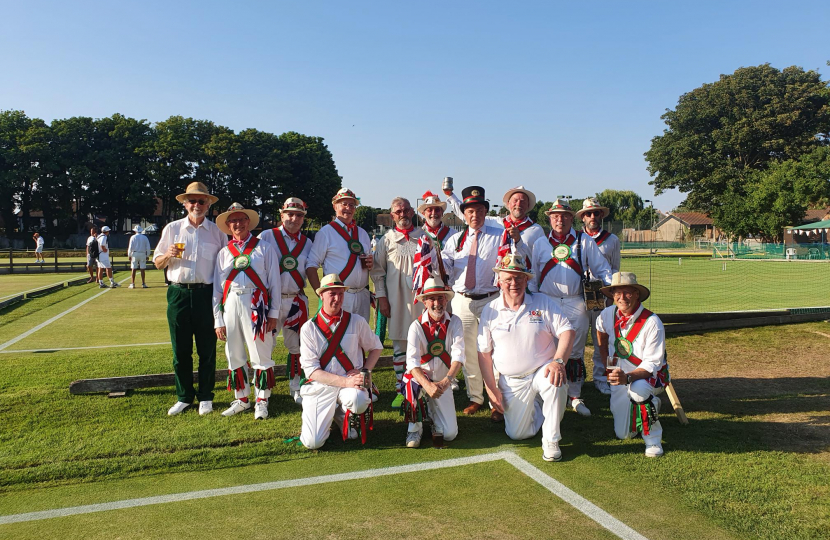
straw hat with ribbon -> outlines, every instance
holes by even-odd
[[[239,203],[234,202],[227,211],[219,215],[216,219],[216,224],[220,230],[226,234],[231,235],[232,233],[226,223],[226,221],[233,213],[244,213],[250,218],[249,230],[254,230],[259,223],[260,219],[258,213],[254,210],[250,209],[246,209]]]
[[[614,288],[626,286],[632,287],[638,290],[640,294],[639,301],[642,302],[646,300],[650,295],[650,290],[646,287],[638,283],[635,274],[630,272],[615,272],[612,277],[611,285],[600,288],[600,292],[609,298],[613,299]]]
[[[359,205],[359,200],[353,191],[347,188],[341,188],[337,193],[332,199],[333,204],[341,200],[346,199],[353,199],[356,205]]]
[[[447,203],[441,201],[438,195],[434,194],[430,191],[425,192],[422,197],[424,202],[417,208],[418,213],[423,214],[426,209],[432,207],[438,207],[442,209],[442,212],[446,210]]]
[[[596,199],[592,198],[586,198],[583,202],[582,209],[576,212],[576,217],[580,219],[585,212],[596,210],[601,210],[603,214],[601,219],[604,219],[610,215],[610,209],[601,205]]]
[[[422,292],[416,296],[417,300],[423,302],[425,298],[438,295],[445,295],[447,300],[448,301],[453,298],[454,293],[450,287],[445,286],[441,280],[430,277],[426,281]]]
[[[526,262],[522,255],[514,253],[508,253],[502,258],[500,263],[493,269],[496,273],[501,272],[519,273],[524,274],[529,278],[533,278],[533,274],[528,270]]]
[[[337,274],[329,274],[322,278],[320,283],[320,287],[316,289],[317,296],[321,296],[324,291],[329,290],[335,290],[340,289],[347,290],[349,287],[342,282]]]
[[[307,212],[307,206],[300,198],[294,197],[289,197],[284,203],[280,211],[281,212],[290,211],[299,212],[306,216]]]
[[[576,214],[572,209],[568,201],[564,199],[556,199],[552,204],[550,208],[545,211],[545,215],[550,215],[554,213],[568,213],[572,215],[572,216]]]
[[[176,196],[176,200],[181,203],[183,203],[189,199],[203,197],[208,200],[211,205],[216,203],[218,201],[218,197],[210,194],[205,184],[198,182],[192,182],[187,187],[185,193]]]

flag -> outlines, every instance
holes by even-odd
[[[253,291],[251,298],[252,302],[251,307],[252,312],[251,317],[254,339],[255,341],[258,337],[263,343],[265,340],[266,310],[265,297],[260,289],[258,288]]]
[[[288,314],[284,323],[284,327],[299,333],[301,327],[308,319],[308,314],[305,302],[298,295],[294,297]]]
[[[416,296],[422,293],[424,285],[427,280],[433,273],[433,264],[437,259],[437,255],[434,248],[434,244],[428,239],[427,235],[422,235],[419,239],[416,252],[414,256],[413,279],[413,287],[412,289]],[[419,302],[416,297],[415,303]]]

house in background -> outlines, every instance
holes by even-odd
[[[656,240],[667,242],[683,242],[690,241],[696,238],[702,238],[710,241],[719,239],[723,234],[721,230],[714,227],[712,219],[703,213],[697,212],[679,212],[677,213],[669,213],[655,225]]]

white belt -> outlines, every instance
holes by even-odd
[[[515,375],[503,375],[507,378],[512,379],[521,379],[525,378],[530,375],[534,374],[539,368],[537,368],[523,374]]]

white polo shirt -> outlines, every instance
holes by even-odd
[[[492,352],[495,366],[500,373],[507,376],[514,376],[526,374],[539,368],[553,359],[558,343],[558,338],[562,333],[573,329],[567,318],[563,315],[552,299],[543,294],[531,294],[526,292],[524,302],[515,312],[506,306],[501,294],[482,309],[477,342],[479,352],[485,353]]]
[[[127,256],[130,257],[136,256],[146,258],[146,255],[150,252],[151,248],[149,240],[143,233],[138,233],[131,237],[128,246]]]
[[[624,359],[620,359],[619,364],[620,368],[626,373],[632,372],[639,367],[648,371],[655,377],[665,363],[665,330],[662,322],[656,314],[652,314],[646,321],[643,327],[632,343],[634,355],[643,361],[638,367]],[[609,346],[609,354],[614,355],[614,348],[615,336],[614,325],[617,306],[609,306],[602,311],[597,319],[597,332],[608,334]],[[641,305],[621,330],[621,336],[626,337],[637,318],[645,307]]]
[[[421,316],[412,322],[408,330],[406,356],[406,369],[409,373],[414,368],[419,367],[434,381],[446,377],[449,369],[440,358],[432,358],[429,362],[422,364],[421,357],[428,353],[429,342],[420,324],[429,321],[429,313],[425,310]],[[446,349],[450,356],[451,362],[458,362],[463,365],[466,361],[463,327],[461,320],[455,315],[450,316],[446,311],[442,322],[447,323],[447,333],[445,343]]]
[[[303,290],[299,287],[294,279],[289,272],[281,272],[281,290],[283,295],[289,295],[294,296],[298,294],[305,294]],[[306,277],[305,271],[307,266],[307,260],[312,248],[312,241],[306,237],[306,243],[297,258],[298,263],[297,270],[302,278],[305,285]],[[274,237],[274,229],[266,229],[259,235],[259,239],[271,246],[276,251],[279,261],[286,254],[281,253],[278,245]],[[290,251],[296,247],[297,243],[285,233],[284,229],[281,225],[277,230],[282,236],[285,241],[286,245]]]
[[[198,227],[194,226],[187,216],[182,219],[172,222],[165,226],[153,255],[153,261],[164,255],[177,238],[184,238],[185,248],[181,258],[170,257],[167,267],[167,278],[174,283],[196,283],[211,284],[213,280],[214,269],[217,253],[228,243],[228,236],[219,229],[215,223],[206,218],[202,222]]]
[[[347,241],[328,223],[315,235],[314,242],[307,259],[307,267],[314,267],[318,268],[322,266],[324,275],[339,274],[346,266],[351,254]],[[368,285],[369,275],[368,270],[363,268],[358,259],[350,274],[344,279],[344,284],[351,289],[362,289]],[[358,240],[362,243],[364,253],[371,257],[371,242],[367,232],[358,226]],[[342,227],[346,228],[345,224],[338,218],[334,220]]]
[[[370,351],[383,348],[378,336],[373,332],[364,318],[352,312],[350,321],[341,341],[340,345],[355,369],[361,369],[363,366],[364,350],[368,355]],[[320,358],[328,346],[328,342],[322,332],[317,326],[313,316],[300,329],[300,363],[306,378],[310,378],[315,370],[320,369]],[[324,371],[345,377],[347,372],[334,356]],[[332,331],[336,330],[340,323],[333,326]]]

